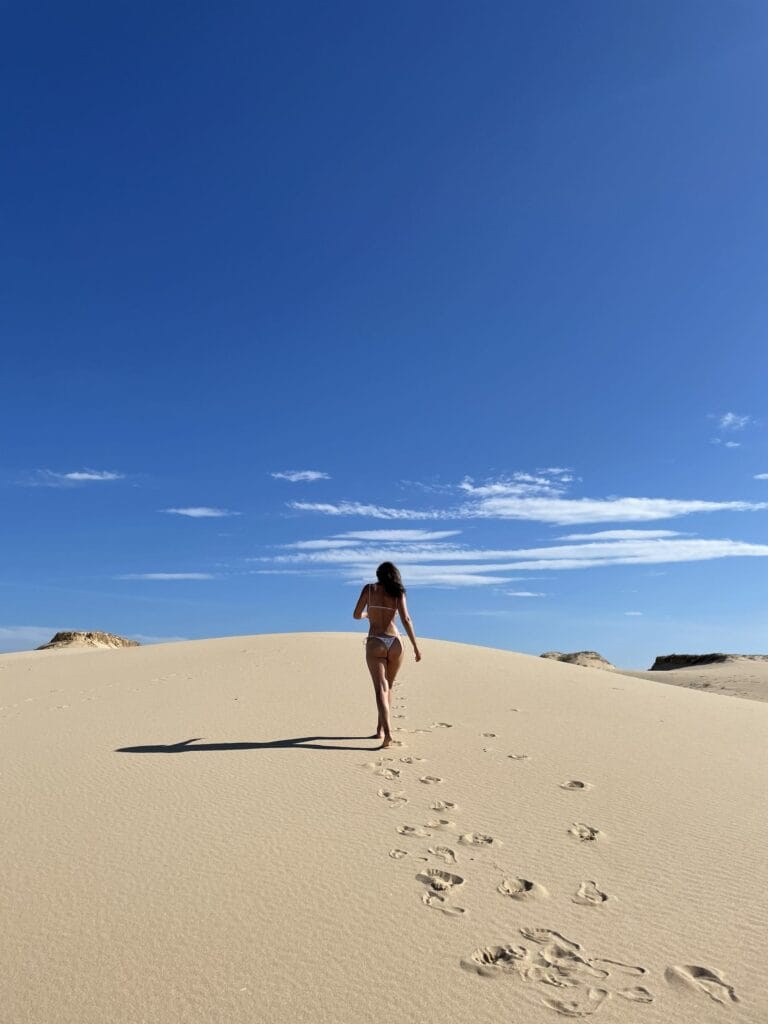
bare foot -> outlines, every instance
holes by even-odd
[[[388,737],[385,737],[381,745],[380,749],[384,749],[390,747],[393,743],[392,736]]]

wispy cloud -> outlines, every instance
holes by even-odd
[[[211,580],[216,578],[214,574],[198,572],[152,572],[146,573],[123,574],[115,577],[115,579],[124,580],[167,581],[198,580]]]
[[[324,472],[313,470],[286,470],[288,471],[273,472],[270,474],[273,478],[293,482],[313,482],[319,480],[327,480],[331,479],[330,475]]]
[[[635,617],[644,615],[643,614],[643,612],[639,611],[625,611],[624,614],[626,616],[635,616]]]
[[[0,651],[9,652],[32,649],[45,643],[50,640],[59,627],[46,627],[27,625],[13,625],[9,626],[0,626]]]
[[[627,497],[623,498],[589,499],[518,497],[497,492],[491,495],[483,495],[476,501],[452,509],[442,510],[428,509],[420,510],[399,508],[345,501],[334,503],[291,502],[290,507],[298,511],[314,512],[335,517],[355,516],[379,519],[402,520],[448,520],[480,518],[531,521],[561,525],[575,525],[595,523],[652,521],[679,517],[695,513],[731,511],[754,511],[768,508],[768,503],[761,502],[688,500]]]
[[[754,475],[754,479],[759,480],[768,480],[768,473],[760,473]]]
[[[504,591],[505,596],[520,598],[538,598],[546,596],[546,594],[542,592],[518,591]]]
[[[216,518],[236,516],[242,515],[239,512],[221,508],[201,506],[201,507],[168,508],[159,510],[164,513],[192,518]]]
[[[564,540],[620,540],[669,538],[684,535],[677,531],[667,530],[624,529],[622,530],[614,530],[598,531],[591,533],[575,533],[562,536],[557,539]]]
[[[350,531],[334,535],[339,538],[349,538],[364,541],[395,542],[410,542],[440,540],[461,534],[461,530],[430,531],[418,529],[393,529],[391,530],[376,530]]]
[[[739,430],[743,429],[753,421],[751,415],[743,415],[732,412],[726,412],[719,417],[719,427],[723,430]]]
[[[47,469],[38,469],[32,475],[21,482],[29,486],[58,487],[68,487],[87,482],[104,482],[125,479],[125,474],[113,471],[87,469],[65,472],[57,472]]]
[[[741,446],[741,443],[730,440],[725,441],[719,437],[715,437],[710,439],[710,443],[731,449],[733,449]]]
[[[370,574],[370,567],[385,559],[401,564],[405,573],[416,582],[450,575],[472,577],[475,583],[507,583],[513,580],[492,575],[509,572],[580,569],[602,566],[659,564],[709,560],[730,557],[768,557],[768,545],[754,544],[727,539],[706,539],[684,536],[665,538],[609,540],[525,548],[499,549],[469,548],[443,543],[417,544],[397,547],[357,546],[351,549],[307,550],[260,560],[281,566],[295,565],[333,568],[347,578],[356,578],[361,574]]]

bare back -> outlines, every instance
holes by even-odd
[[[371,634],[398,636],[395,622],[395,618],[399,610],[399,601],[388,594],[380,584],[369,584],[367,606]]]

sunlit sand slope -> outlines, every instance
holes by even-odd
[[[768,1019],[767,706],[495,650],[425,640],[421,665],[408,660],[395,693],[399,747],[379,752],[368,738],[376,716],[359,634],[296,634],[232,638],[120,650],[38,652],[0,657],[0,741],[2,745],[0,1020],[14,1024],[190,1024],[437,1022],[441,1024],[532,1024],[591,1014],[607,1024],[763,1024]]]

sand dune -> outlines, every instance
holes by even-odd
[[[766,706],[528,656],[426,640],[421,665],[408,661],[395,694],[399,746],[382,752],[367,738],[376,717],[359,634],[297,634],[243,637],[114,650],[35,652],[0,657],[0,725],[4,819],[0,999],[3,1021],[19,1024],[214,1024],[402,1021],[447,1024],[530,1024],[592,1014],[607,1024],[763,1024],[768,1018],[768,922]]]
[[[624,674],[657,682],[756,701],[768,702],[768,659],[764,660],[747,656],[730,656],[724,661],[679,668],[642,672],[636,672],[621,670]]]

